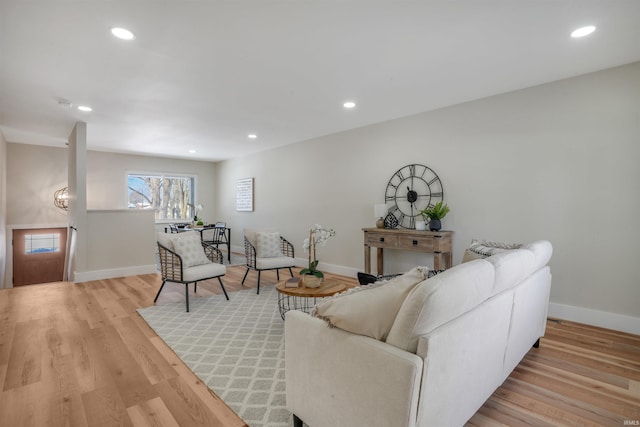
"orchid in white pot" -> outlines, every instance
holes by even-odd
[[[309,238],[305,239],[303,243],[303,248],[308,255],[308,267],[301,270],[300,273],[303,277],[303,281],[305,276],[314,276],[321,280],[325,275],[320,271],[316,269],[319,262],[318,257],[318,247],[324,246],[329,238],[336,235],[335,230],[323,228],[321,225],[317,224],[309,230]]]

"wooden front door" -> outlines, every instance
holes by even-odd
[[[18,286],[63,281],[67,232],[67,228],[46,228],[42,229],[13,229],[13,287]]]

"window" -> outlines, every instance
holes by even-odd
[[[57,233],[53,234],[25,234],[25,254],[47,253],[60,251],[60,234]]]
[[[142,174],[128,174],[127,183],[128,207],[132,209],[155,209],[155,220],[171,220],[188,221],[192,219],[195,213],[194,209],[195,177],[189,176]]]

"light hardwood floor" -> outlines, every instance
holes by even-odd
[[[151,305],[161,281],[158,275],[144,275],[76,284],[64,283],[28,286],[0,291],[0,427],[57,426],[240,426],[246,425],[220,399],[201,382],[144,322],[134,309]],[[469,422],[470,426],[528,425],[543,426],[612,426],[635,425],[640,421],[640,337],[563,321],[549,320],[546,336],[542,339],[540,348],[532,350],[506,381]],[[184,300],[184,285],[166,284],[157,304]],[[238,291],[245,267],[230,267],[224,281],[228,291]],[[197,296],[191,291],[192,298],[222,293],[216,280],[199,283]],[[260,288],[276,284],[275,272],[265,272]],[[255,289],[256,273],[250,273],[246,286]],[[356,279],[342,278],[353,286]]]

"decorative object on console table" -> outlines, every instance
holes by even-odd
[[[371,274],[371,247],[377,248],[377,275],[384,275],[384,249],[392,249],[433,254],[434,260],[434,270],[443,270],[452,267],[452,231],[423,231],[396,229],[363,228],[364,236],[364,251],[365,273]]]
[[[332,229],[324,229],[321,225],[317,224],[309,230],[309,238],[305,239],[303,246],[305,252],[308,252],[308,267],[300,271],[302,285],[308,288],[315,288],[320,286],[323,278],[324,274],[316,269],[319,262],[317,258],[318,252],[317,250],[318,246],[324,246],[329,237],[335,236],[336,232]]]
[[[411,164],[403,167],[394,173],[388,183],[385,192],[385,202],[390,204],[389,211],[401,228],[414,229],[416,220],[421,219],[421,211],[444,199],[443,184],[436,173],[430,168],[421,164]]]
[[[377,217],[376,226],[378,228],[385,228],[385,223],[384,218],[387,214],[388,210],[388,206],[385,204],[375,204],[374,207],[374,211],[376,219]]]
[[[392,213],[388,213],[385,218],[384,221],[384,228],[390,229],[394,229],[398,227],[398,219]]]
[[[444,204],[441,200],[433,206],[429,206],[420,212],[420,213],[425,219],[429,218],[429,227],[431,231],[439,231],[441,228],[441,219],[445,217],[450,210],[447,204]]]

